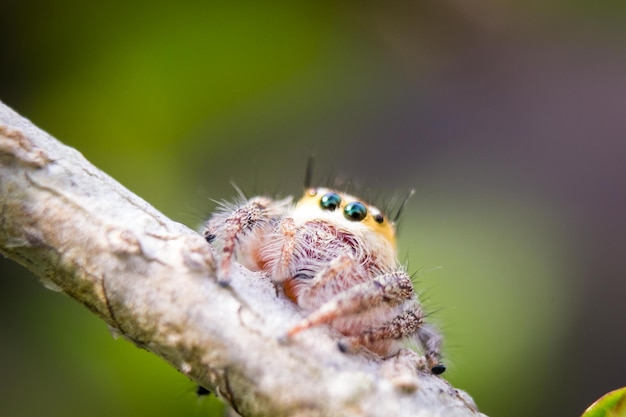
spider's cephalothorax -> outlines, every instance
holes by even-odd
[[[272,280],[282,286],[286,295],[307,313],[307,317],[287,332],[288,338],[307,328],[327,323],[347,337],[339,345],[342,350],[351,350],[362,346],[384,357],[394,355],[400,348],[404,339],[413,339],[423,348],[428,364],[433,373],[441,373],[446,369],[440,362],[441,336],[424,322],[424,314],[415,293],[409,276],[397,261],[394,224],[378,209],[359,200],[354,196],[325,188],[309,188],[295,205],[290,198],[276,201],[266,197],[255,197],[232,207],[226,207],[208,220],[204,229],[206,239],[220,248],[218,279],[222,285],[228,285],[231,262],[236,259],[249,269],[266,272]]]

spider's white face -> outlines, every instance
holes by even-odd
[[[306,191],[304,195],[298,202],[290,215],[294,220],[297,226],[309,221],[322,220],[331,223],[344,230],[364,239],[363,243],[367,244],[368,239],[379,241],[378,245],[385,245],[395,254],[396,241],[394,224],[387,219],[378,208],[367,204],[352,195],[325,188],[311,188]]]

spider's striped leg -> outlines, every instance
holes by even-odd
[[[358,314],[381,304],[396,305],[410,299],[414,296],[412,285],[409,276],[403,271],[399,271],[380,275],[373,280],[358,284],[336,295],[311,313],[303,320],[288,331],[287,335],[290,337],[308,328],[333,321],[337,318]]]

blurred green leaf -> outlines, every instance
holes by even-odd
[[[619,389],[609,392],[596,401],[583,413],[582,417],[626,417],[626,387],[624,387]]]

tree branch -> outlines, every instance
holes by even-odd
[[[237,265],[232,269],[232,287],[223,288],[216,284],[212,250],[200,235],[184,226],[170,220],[92,165],[77,151],[65,146],[4,105],[0,102],[0,252],[30,269],[46,281],[82,303],[127,339],[167,360],[181,372],[218,395],[244,416],[480,416],[467,395],[422,368],[422,359],[406,351],[397,357],[383,361],[363,354],[351,355],[339,353],[336,336],[329,328],[317,328],[304,332],[288,344],[279,344],[279,336],[301,318],[297,308],[278,294],[270,281]]]

